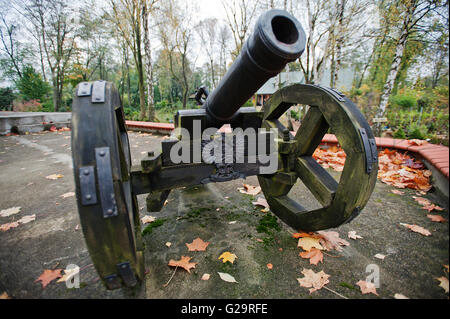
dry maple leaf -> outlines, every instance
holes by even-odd
[[[4,293],[0,294],[0,299],[11,299],[6,292],[2,292]]]
[[[395,190],[391,190],[392,193],[399,195],[404,195],[404,192],[403,191]]]
[[[349,231],[348,234],[348,238],[355,240],[358,239],[362,239],[363,237],[356,234],[356,231]]]
[[[447,221],[448,220],[442,217],[443,216],[437,215],[427,214],[427,216],[431,221],[436,222],[442,222],[442,223]]]
[[[322,236],[318,235],[313,232],[308,232],[308,233],[300,231],[298,232],[300,233],[294,233],[292,236],[292,237],[297,239],[298,238],[306,237],[317,238],[322,238]]]
[[[144,224],[150,223],[155,221],[156,219],[155,217],[148,215],[145,216],[141,218],[141,223]]]
[[[397,292],[394,296],[395,299],[411,299],[407,297],[402,294],[398,294]]]
[[[48,176],[45,177],[48,179],[52,180],[56,180],[63,177],[63,175],[61,174],[52,174]]]
[[[299,253],[299,256],[303,258],[308,259],[309,257],[310,264],[315,265],[316,265],[320,262],[324,263],[323,262],[323,256],[322,252],[319,249],[313,248],[309,251]]]
[[[439,281],[440,281],[439,287],[442,287],[444,289],[445,293],[449,293],[449,280],[445,277],[438,277],[440,278],[435,278]]]
[[[17,222],[21,224],[25,224],[35,220],[36,219],[36,215],[34,214],[32,215],[27,215],[22,217],[21,219],[17,220]]]
[[[227,273],[218,272],[219,275],[222,280],[227,282],[234,283],[238,283],[235,278],[231,275]]]
[[[381,260],[385,260],[384,259],[386,256],[382,254],[377,254],[373,256],[376,258]]]
[[[205,251],[207,247],[209,244],[209,242],[205,242],[201,239],[198,237],[191,243],[186,243],[186,247],[187,246],[189,251]]]
[[[424,228],[420,226],[413,224],[415,225],[413,225],[402,223],[399,224],[410,229],[411,231],[419,233],[425,236],[430,236],[431,234],[431,232]]]
[[[209,280],[210,278],[210,274],[206,273],[202,275],[201,280]]]
[[[323,270],[317,273],[310,269],[306,269],[304,268],[301,273],[305,276],[302,278],[297,278],[298,281],[301,287],[311,288],[309,291],[311,293],[315,291],[320,289],[329,282],[328,277],[329,279],[330,275],[326,274]]]
[[[427,206],[431,205],[431,202],[427,199],[422,197],[412,196],[416,202],[417,202],[421,205],[423,206]]]
[[[372,293],[378,296],[378,292],[377,294],[375,285],[371,282],[360,280],[360,281],[355,284],[361,287],[360,288],[363,295],[364,294]]]
[[[67,193],[60,195],[60,197],[65,198],[74,196],[76,194],[73,192],[67,192]]]
[[[173,244],[171,242],[167,242],[164,244],[168,247],[169,247]]]
[[[239,187],[238,190],[242,193],[255,196],[256,195],[261,192],[261,187],[259,186],[254,186],[246,184],[243,184],[244,187]]]
[[[47,269],[34,281],[36,282],[41,281],[42,287],[43,288],[44,288],[52,281],[63,276],[61,274],[62,269],[58,269],[52,270]]]
[[[412,140],[408,140],[408,143],[412,145],[416,145],[419,146],[425,144],[426,144],[429,142],[425,140],[415,139],[410,139]]]
[[[0,211],[0,217],[7,217],[16,214],[20,212],[21,207],[10,207],[12,208],[5,209]]]
[[[228,261],[232,263],[234,263],[234,262],[237,257],[235,254],[229,252],[225,252],[221,254],[218,259],[222,259],[223,263],[227,262]]]
[[[2,231],[6,231],[10,229],[10,228],[14,228],[19,226],[19,223],[17,222],[10,222],[12,223],[8,223],[0,225],[0,230]]]
[[[297,247],[301,247],[302,249],[306,251],[310,251],[313,248],[320,249],[320,250],[324,249],[320,242],[321,239],[317,238],[307,237],[306,237],[299,238],[299,239]]]
[[[193,262],[189,262],[192,257],[185,256],[181,256],[181,259],[177,261],[171,259],[168,264],[170,266],[180,267],[184,269],[190,273],[190,269],[195,267],[197,263]]]
[[[350,244],[349,242],[339,237],[339,233],[335,231],[318,231],[318,235],[319,234],[323,237],[320,241],[325,250],[332,250],[334,249],[338,251],[342,251],[341,245],[342,246],[349,246]]]
[[[443,209],[443,208],[434,204],[430,204],[432,205],[426,205],[421,208],[424,209],[428,211],[429,212],[434,211],[432,210],[442,211]]]

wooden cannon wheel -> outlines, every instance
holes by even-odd
[[[353,103],[338,91],[313,85],[306,85],[297,84],[279,89],[264,106],[263,128],[278,128],[278,143],[279,168],[276,174],[270,175],[258,175],[259,182],[272,212],[285,222],[296,230],[311,231],[336,227],[353,219],[365,206],[372,192],[376,182],[378,166],[378,160],[375,140],[370,127],[354,103]],[[346,162],[339,183],[323,168],[313,159],[312,155],[321,142],[322,138],[330,127],[346,154]],[[310,107],[293,139],[284,126],[280,123],[279,119],[293,104],[302,104]],[[288,194],[298,178],[301,180],[323,207],[309,211]]]
[[[90,255],[98,273],[108,289],[115,289],[123,286],[130,287],[135,286],[138,280],[142,279],[144,275],[144,265],[138,205],[136,199],[131,190],[130,179],[130,172],[131,162],[129,142],[124,119],[123,109],[118,92],[110,82],[98,81],[94,82],[82,82],[77,86],[72,108],[72,149],[73,163],[78,209],[82,228]]]

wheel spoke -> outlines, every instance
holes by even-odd
[[[329,127],[322,113],[318,107],[312,106],[310,108],[302,121],[302,123],[297,132],[295,136],[296,146],[296,152],[297,156],[308,155],[312,155],[317,147],[321,142],[323,137],[327,131]]]
[[[295,168],[297,175],[320,203],[325,206],[330,205],[338,188],[338,184],[332,176],[324,169],[310,156],[303,156],[296,159]]]

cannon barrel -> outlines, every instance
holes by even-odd
[[[289,13],[283,10],[273,9],[261,15],[257,22],[253,33],[245,43],[239,55],[217,86],[207,98],[204,105],[208,119],[208,124],[220,124],[227,123],[244,103],[270,78],[282,71],[287,63],[294,61],[303,53],[305,46],[305,33],[299,21]]]

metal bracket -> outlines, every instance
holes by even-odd
[[[78,97],[89,96],[91,95],[92,83],[88,82],[81,82],[78,87],[77,95]]]
[[[104,278],[106,285],[109,290],[117,289],[121,288],[121,283],[119,278],[115,273]]]
[[[83,206],[92,205],[97,203],[94,168],[93,166],[86,166],[79,169],[79,175],[81,195],[81,201]]]
[[[366,130],[363,128],[359,128],[360,135],[362,139],[363,143],[366,160],[366,173],[369,174],[372,172],[372,168],[373,164],[377,162],[378,156],[375,139],[369,139]]]
[[[124,263],[117,264],[118,272],[123,281],[127,287],[132,287],[136,285],[137,281],[130,264],[129,262],[122,262]]]
[[[93,83],[92,92],[92,103],[104,103],[105,101],[105,92],[106,82],[102,80],[98,80],[100,81],[96,81]]]
[[[110,151],[109,147],[101,147],[95,148],[95,152],[97,172],[99,191],[101,204],[103,212],[103,217],[107,218],[119,215],[116,203],[114,189],[110,155]]]
[[[317,85],[315,85],[315,86],[324,90],[325,90],[332,95],[337,99],[342,102],[346,102],[345,101],[344,97],[346,96],[337,90],[333,88],[326,87]]]

